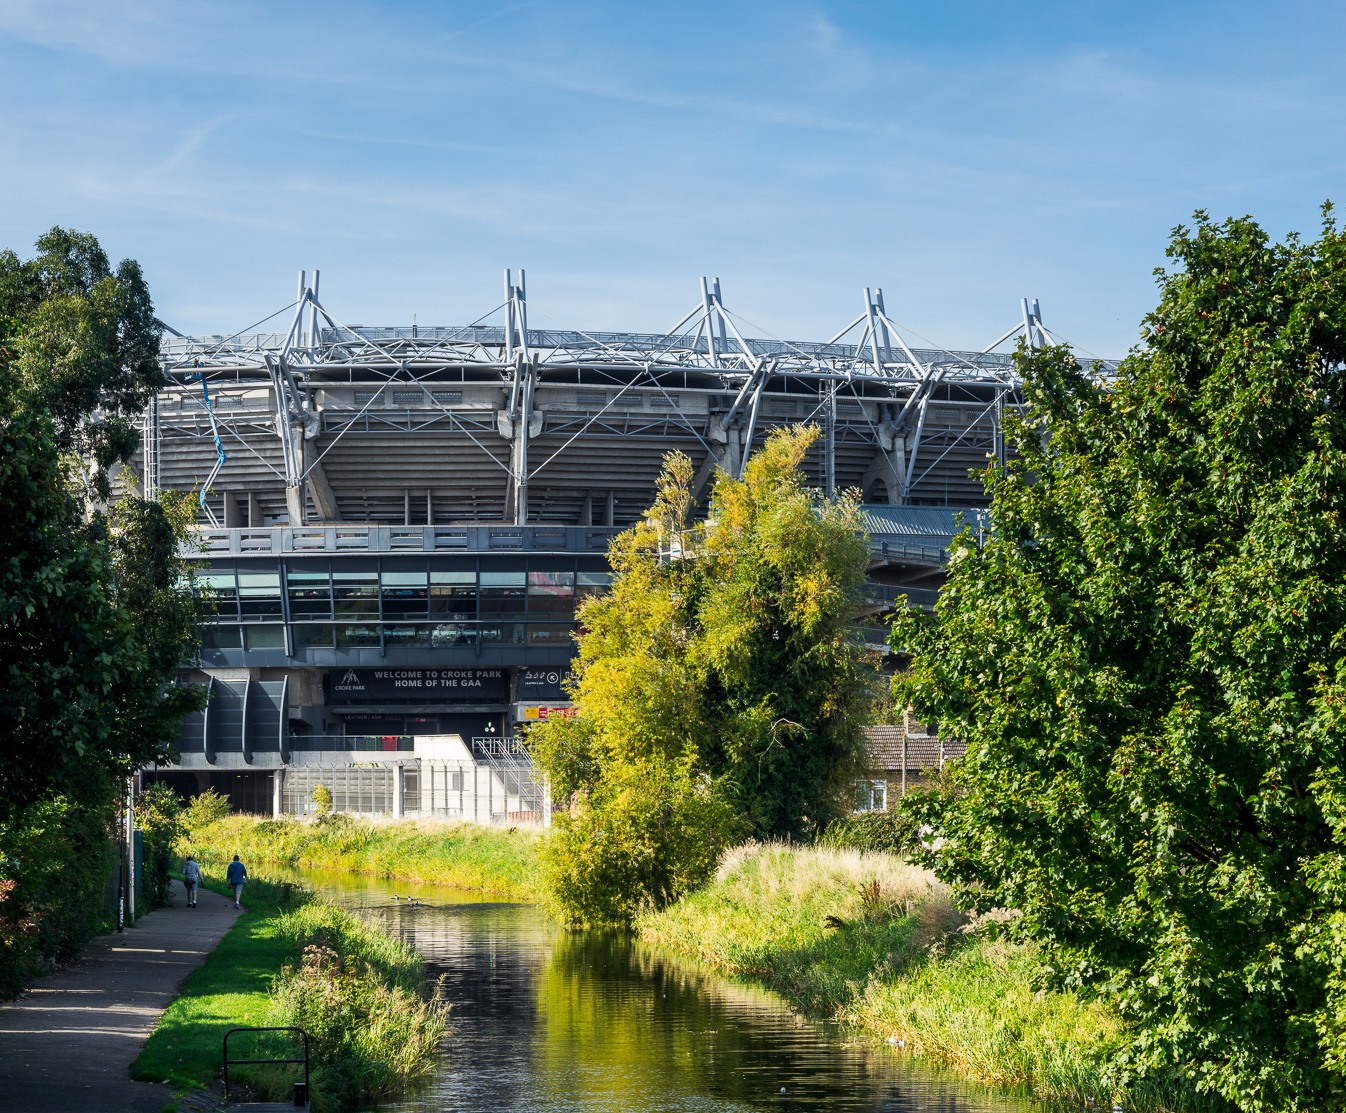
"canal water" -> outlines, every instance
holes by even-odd
[[[725,980],[685,960],[622,934],[563,932],[530,906],[495,902],[452,890],[400,886],[346,875],[304,873],[299,880],[333,900],[386,924],[427,958],[433,975],[445,975],[452,1027],[435,1080],[415,1097],[380,1107],[392,1113],[730,1113],[832,1111],[839,1113],[1025,1113],[1031,1106],[939,1075],[830,1024],[804,1020],[773,994]]]

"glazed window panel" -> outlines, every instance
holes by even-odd
[[[278,618],[283,616],[279,572],[239,572],[238,577],[240,612],[244,618]]]
[[[611,572],[579,572],[577,578],[577,595],[584,597],[604,594],[609,590],[612,580]]]
[[[198,628],[198,632],[203,649],[231,649],[236,650],[242,648],[241,627],[229,625],[208,625]]]
[[[429,624],[429,645],[434,648],[441,648],[457,646],[468,646],[477,644],[479,637],[479,629],[475,622],[441,622]]]
[[[483,645],[521,645],[525,643],[526,635],[526,625],[521,622],[515,623],[483,622],[480,629],[480,637]]]
[[[236,575],[233,570],[213,570],[197,574],[193,580],[195,589],[207,602],[213,616],[225,619],[236,617],[238,613],[238,588]]]
[[[384,643],[386,648],[409,647],[428,647],[431,643],[431,626],[426,624],[399,624],[384,625]]]
[[[475,571],[431,571],[430,576],[430,616],[450,616],[460,620],[471,620],[477,617],[477,579]]]
[[[333,590],[336,614],[340,616],[360,616],[377,617],[379,613],[378,573],[373,571],[343,571],[333,572]]]
[[[376,648],[380,646],[380,632],[378,623],[344,624],[338,623],[335,628],[336,648]]]
[[[531,615],[554,616],[558,619],[568,619],[573,615],[575,592],[575,572],[532,571],[528,573],[528,610]]]
[[[285,650],[285,645],[284,625],[258,625],[244,627],[245,649],[250,650]]]
[[[525,613],[527,600],[527,586],[526,575],[523,571],[485,572],[481,573],[479,597],[482,620],[498,616],[521,616]]]
[[[380,577],[384,618],[414,618],[427,616],[429,598],[427,573],[420,571],[384,571]]]
[[[294,648],[296,655],[302,654],[306,649],[331,649],[334,644],[334,629],[331,624],[297,623],[292,628],[294,643]]]
[[[287,572],[287,592],[291,616],[307,616],[330,617],[332,613],[332,594],[330,573],[323,571],[301,571],[291,570]]]
[[[529,622],[527,641],[529,645],[560,648],[566,649],[573,648],[573,634],[575,627],[571,624],[540,624]]]

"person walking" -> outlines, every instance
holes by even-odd
[[[232,887],[234,895],[234,908],[239,910],[241,897],[247,872],[237,853],[227,868],[226,877],[227,883]]]
[[[197,907],[197,893],[198,887],[204,879],[202,871],[193,856],[188,854],[183,870],[183,878],[187,896],[187,907]]]

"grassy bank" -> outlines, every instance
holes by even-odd
[[[931,875],[887,854],[767,846],[739,848],[725,859],[713,884],[665,911],[643,916],[637,924],[642,937],[693,955],[724,974],[758,980],[810,1013],[839,1018],[920,1056],[947,1065],[971,1080],[1022,1091],[1056,1106],[1110,1105],[1115,1093],[1102,1081],[1099,1060],[1124,1036],[1119,1020],[1105,1009],[1067,994],[1036,991],[1034,952],[966,929],[963,918],[950,904],[947,892]],[[1142,1086],[1127,1094],[1126,1109],[1149,1113],[1222,1109],[1177,1086]]]
[[[315,822],[290,817],[275,820],[233,815],[194,831],[188,849],[207,862],[216,874],[235,852],[251,865],[270,864],[345,871],[376,877],[490,893],[511,899],[530,901],[538,898],[538,852],[542,834],[531,830],[490,828],[454,822],[368,820],[333,814]]]
[[[135,1079],[167,1082],[184,1090],[212,1086],[221,1076],[223,1034],[235,1026],[299,1025],[307,1029],[312,1041],[312,1098],[317,1113],[343,1108],[351,1102],[399,1093],[423,1079],[433,1067],[433,1055],[446,1027],[445,1009],[427,996],[421,959],[412,950],[356,918],[289,885],[275,885],[253,878],[247,885],[247,908],[203,966],[188,976],[181,993],[165,1013],[131,1072]],[[231,1079],[242,1081],[263,1099],[286,1100],[301,1067],[231,1069]],[[230,1046],[234,1056],[261,1057],[245,1045]]]

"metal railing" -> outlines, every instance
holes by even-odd
[[[230,1067],[241,1065],[304,1065],[304,1079],[302,1083],[295,1083],[293,1104],[297,1107],[307,1106],[309,1097],[309,1038],[306,1030],[297,1026],[281,1026],[277,1027],[236,1027],[229,1030],[223,1038],[223,1076],[225,1105],[230,1102]],[[240,1033],[258,1033],[262,1032],[290,1032],[299,1034],[303,1044],[303,1056],[286,1058],[230,1059],[229,1040]]]
[[[366,552],[477,552],[500,551],[542,552],[606,552],[610,540],[620,531],[612,527],[471,525],[463,526],[327,525],[323,526],[222,529],[199,527],[189,533],[187,556],[277,554],[304,554]]]

